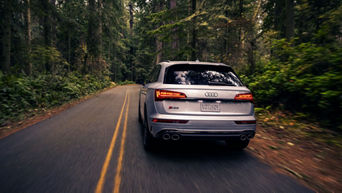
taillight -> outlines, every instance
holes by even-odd
[[[235,121],[236,124],[256,124],[256,121]]]
[[[245,101],[249,101],[253,102],[253,95],[250,93],[244,93],[242,94],[237,94],[234,99],[234,100]]]
[[[156,91],[155,89],[155,100],[173,99],[187,98],[186,97],[186,95],[184,93],[172,91],[165,90],[161,90],[157,89]]]
[[[152,118],[152,122],[153,122],[157,123],[155,122],[168,123],[180,123],[184,124],[188,122],[188,120],[177,120],[163,119],[158,119],[154,118],[153,120]]]

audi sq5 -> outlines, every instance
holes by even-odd
[[[153,67],[147,83],[141,88],[139,96],[139,107],[138,112],[140,122],[144,125],[143,138],[143,142],[145,149],[149,149],[155,145],[155,140],[168,141],[172,141],[185,140],[190,138],[197,139],[202,139],[225,140],[229,147],[240,149],[247,147],[251,138],[255,136],[256,123],[252,93],[242,82],[230,66],[222,63],[216,63],[193,61],[170,61],[159,63]]]

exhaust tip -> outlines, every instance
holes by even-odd
[[[177,141],[180,139],[180,135],[178,134],[173,134],[171,137],[172,140]]]
[[[162,135],[162,139],[165,140],[169,140],[171,138],[170,134],[166,133]]]
[[[243,141],[247,140],[247,136],[245,135],[241,135],[240,138],[241,141]]]

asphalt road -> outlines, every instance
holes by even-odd
[[[182,193],[199,192],[206,193],[239,192],[313,192],[301,185],[292,178],[275,172],[268,166],[246,151],[240,152],[231,152],[227,150],[222,142],[205,142],[201,141],[183,142],[175,144],[161,144],[155,152],[151,153],[145,152],[142,145],[141,129],[137,114],[139,86],[120,86],[102,93],[55,116],[0,140],[0,193],[27,193],[25,192],[36,193],[99,192],[111,192]]]

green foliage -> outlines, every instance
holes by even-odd
[[[120,85],[124,85],[131,84],[135,84],[135,82],[127,80],[123,81],[122,81],[117,84]]]
[[[37,75],[41,73],[62,74],[66,72],[78,71],[84,74],[108,75],[109,71],[118,79],[114,81],[125,80],[121,76],[119,68],[121,64],[130,66],[127,53],[127,49],[130,37],[128,32],[126,2],[122,0],[108,1],[83,0],[61,1],[38,0],[26,1],[9,1],[0,3],[0,12],[1,18],[7,18],[0,21],[0,31],[1,37],[5,34],[5,30],[10,31],[5,38],[0,38],[0,43],[1,47],[0,52],[1,59],[0,64],[4,74],[17,74]],[[128,67],[128,73],[131,73],[132,68]]]
[[[76,73],[70,73],[65,76],[51,75],[52,74],[43,75],[39,75],[36,77],[32,77],[9,75],[4,75],[0,73],[0,126],[5,125],[7,121],[19,120],[23,118],[26,113],[32,112],[36,109],[48,108],[66,103],[71,100],[79,98],[88,94],[93,93],[110,85],[110,81],[108,77],[104,77],[100,78],[92,75],[83,75]]]
[[[36,46],[32,49],[31,56],[31,62],[34,64],[33,71],[38,72],[45,72],[49,71],[53,73],[54,74],[59,74],[63,72],[67,69],[69,68],[69,63],[63,58],[61,54],[55,47]]]
[[[278,106],[282,103],[286,108],[299,111],[309,112],[313,115],[317,115],[328,124],[332,125],[333,123],[342,125],[341,117],[342,111],[342,81],[342,48],[336,45],[336,47],[331,45],[323,46],[311,43],[302,43],[295,46],[284,40],[278,40],[274,44],[275,57],[269,62],[259,66],[259,72],[251,77],[241,76],[253,91],[257,104]]]
[[[320,24],[321,27],[313,34],[310,41],[303,42],[303,38],[299,37],[294,38],[290,41],[283,39],[273,41],[272,46],[272,55],[270,59],[260,63],[257,65],[255,74],[252,76],[242,76],[243,79],[253,91],[256,99],[256,103],[261,106],[267,106],[280,107],[288,109],[304,115],[304,117],[313,116],[324,125],[342,131],[342,65],[342,53],[341,40],[342,32],[336,29],[341,29],[342,25],[342,5],[318,17],[325,21]]]
[[[151,66],[156,63],[157,58],[162,61],[167,60],[194,60],[198,59],[202,61],[223,62],[235,67],[239,65],[246,65],[247,62],[244,56],[248,50],[248,46],[254,38],[253,34],[254,26],[259,25],[252,19],[261,12],[253,10],[258,8],[258,2],[249,0],[241,1],[176,1],[176,7],[171,8],[170,1],[150,0],[152,1],[134,0],[137,5],[135,16],[136,20],[134,30],[134,42],[137,42],[134,56],[134,63],[137,70],[135,75],[137,82],[142,82],[142,77],[146,77],[146,73]],[[139,71],[144,74],[138,74]]]

